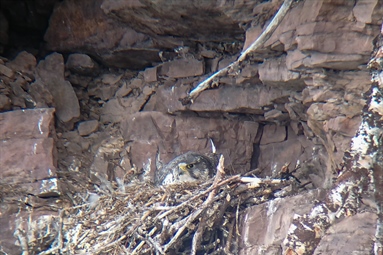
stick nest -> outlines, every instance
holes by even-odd
[[[146,183],[137,183],[124,187],[124,191],[104,191],[100,189],[95,193],[88,193],[84,199],[88,202],[77,206],[64,209],[59,213],[58,227],[49,249],[41,254],[59,253],[64,254],[229,254],[237,254],[240,234],[239,214],[247,207],[265,202],[274,197],[288,195],[290,191],[287,191],[293,182],[279,179],[261,179],[251,175],[245,176],[240,175],[225,177],[223,170],[223,158],[221,157],[215,178],[204,183],[186,183],[155,187]]]

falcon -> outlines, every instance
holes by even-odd
[[[157,172],[155,183],[157,185],[166,185],[175,183],[190,182],[201,181],[205,181],[214,176],[215,170],[217,160],[213,157],[209,157],[195,152],[188,152],[178,156],[172,160],[166,165],[161,169]]]

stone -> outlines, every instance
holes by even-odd
[[[14,111],[0,113],[0,140],[4,140],[16,138],[19,139],[31,139],[46,138],[51,137],[55,135],[54,130],[54,109],[50,108],[41,108],[39,109],[30,109]]]
[[[1,94],[0,95],[0,111],[4,111],[12,109],[11,108],[11,101],[9,97],[5,95]]]
[[[253,147],[258,129],[258,123],[252,122],[242,122],[231,120],[180,116],[176,117],[158,112],[140,112],[130,115],[125,115],[124,119],[121,123],[121,133],[126,141],[137,142],[138,146],[142,146],[139,144],[151,144],[152,148],[157,148],[162,161],[166,163],[179,154],[189,151],[197,151],[203,153],[207,153],[211,152],[210,139],[212,139],[217,149],[218,153],[223,153],[225,157],[225,162],[235,174],[235,170],[243,172],[250,167],[250,162],[253,152]],[[147,160],[146,153],[144,158],[136,158],[133,164],[142,166]],[[150,157],[154,163],[156,159],[155,152]]]
[[[84,121],[79,123],[77,128],[80,136],[86,136],[96,131],[97,131],[99,124],[100,123],[96,120],[91,120],[89,121]]]
[[[101,78],[102,79],[102,83],[112,85],[114,85],[120,81],[122,77],[122,74],[103,74]]]
[[[285,126],[281,126],[274,124],[270,124],[272,125],[265,125],[263,129],[262,136],[260,142],[261,146],[262,145],[273,143],[284,142],[287,137],[287,131]]]
[[[2,64],[0,64],[0,75],[3,75],[11,79],[13,79],[15,74],[14,75],[14,71],[6,66]]]
[[[332,118],[324,123],[324,129],[327,133],[330,130],[334,131],[340,134],[344,135],[348,137],[354,137],[359,126],[361,122],[361,117],[357,116],[353,118],[349,118],[344,116],[339,116],[335,118]]]
[[[243,85],[249,83],[254,85],[257,84],[261,84],[261,82],[259,78],[258,67],[258,65],[253,65],[249,64],[245,66],[237,76],[236,79],[236,84],[240,84]]]
[[[240,229],[241,241],[239,245],[239,255],[258,254],[261,249],[263,254],[271,255],[276,254],[282,254],[282,249],[281,245],[287,235],[292,219],[295,214],[304,214],[309,212],[311,207],[315,205],[315,200],[319,200],[324,196],[324,192],[320,190],[312,190],[306,193],[284,198],[277,198],[260,205],[257,205],[246,209],[240,220]]]
[[[21,51],[13,60],[6,63],[6,66],[10,68],[16,72],[20,72],[25,74],[32,75],[35,69],[36,65],[36,59],[34,55],[25,51]]]
[[[101,123],[116,123],[121,122],[125,113],[125,108],[120,102],[125,100],[127,99],[115,99],[113,98],[105,103],[102,108],[101,110],[101,114],[100,119]]]
[[[80,108],[78,100],[76,95],[71,84],[64,79],[64,63],[63,56],[57,53],[53,53],[45,58],[45,60],[40,61],[36,69],[37,80],[44,84],[46,86],[53,97],[56,110],[56,114],[59,121],[72,125],[80,115]]]
[[[157,81],[157,67],[152,67],[154,68],[149,68],[145,69],[144,73],[143,71],[144,81],[147,82],[153,82]]]
[[[0,163],[2,167],[0,175],[2,182],[10,184],[15,184],[17,188],[21,190],[24,194],[29,193],[39,196],[56,196],[60,194],[56,172],[56,163],[54,142],[53,138],[36,138],[26,139],[12,138],[14,139],[2,140],[0,142]]]
[[[78,75],[76,74],[72,74],[67,78],[70,83],[75,86],[79,86],[85,88],[87,88],[90,83],[91,83],[92,79],[92,77]]]
[[[98,70],[98,65],[92,58],[85,54],[81,54],[78,53],[74,54],[70,54],[68,57],[66,64],[66,68],[67,68],[72,72],[83,75],[87,75],[94,76],[97,74]]]
[[[204,65],[203,61],[200,61],[196,59],[175,59],[177,60],[170,61],[163,64],[159,67],[159,74],[174,78],[181,78],[185,77],[198,76],[203,74],[204,72]]]
[[[268,59],[263,62],[265,63],[258,65],[259,78],[263,84],[270,86],[282,86],[286,89],[297,90],[301,91],[305,86],[305,84],[301,77],[299,73],[287,69],[285,56],[283,56],[276,59]]]
[[[270,121],[274,122],[283,123],[283,122],[288,120],[288,114],[276,109],[272,109],[272,110],[265,112],[264,115],[266,121]]]
[[[236,56],[232,56],[230,57],[226,57],[220,60],[218,64],[218,70],[220,70],[228,66],[232,63],[236,61],[237,57]]]
[[[54,143],[55,132],[54,129],[54,109],[30,109],[0,113],[0,164],[2,167],[0,171],[0,178],[5,183],[14,184],[16,189],[24,193],[29,193],[41,196],[57,195],[60,193],[56,173],[56,149]]]
[[[341,255],[356,254],[370,254],[372,249],[376,230],[376,223],[377,217],[375,213],[367,212],[359,213],[350,217],[345,218],[331,226],[324,235],[313,253],[314,255],[327,254],[337,254]]]
[[[382,11],[378,6],[377,1],[359,2],[356,6],[352,5],[347,1],[341,1],[337,4],[321,0],[315,3],[303,3],[299,4],[288,13],[271,37],[265,44],[265,47],[270,47],[280,42],[284,44],[284,50],[295,49],[294,60],[289,60],[295,66],[289,70],[305,67],[312,68],[318,67],[321,68],[329,68],[341,70],[354,70],[368,61],[370,51],[371,53],[372,42],[378,32],[378,26],[374,25],[377,20],[377,15],[381,15]],[[350,24],[349,20],[350,15],[357,15],[357,19],[365,21],[371,20],[371,22],[362,23],[356,22]],[[366,7],[363,10],[363,19],[360,9]],[[335,9],[339,10],[335,13],[331,12]],[[289,50],[288,57],[292,57]],[[353,43],[348,43],[351,39]],[[325,32],[326,36],[322,36]]]
[[[290,169],[294,169],[298,161],[299,162],[304,162],[309,159],[310,159],[310,155],[305,154],[306,150],[310,151],[310,148],[305,148],[301,143],[297,137],[294,138],[290,138],[282,142],[266,144],[267,145],[260,145],[259,148],[258,168],[263,169],[262,176],[274,176],[279,173],[283,165],[290,164]]]
[[[87,0],[79,2],[71,0],[63,2],[57,4],[50,18],[49,26],[45,34],[44,38],[47,43],[47,48],[52,51],[83,52],[86,46],[86,53],[92,56],[97,56],[102,63],[109,66],[139,70],[151,65],[154,62],[160,62],[159,53],[150,37],[145,34],[137,32],[128,25],[106,16],[100,6],[103,5],[104,0]]]
[[[207,90],[200,94],[191,106],[184,106],[179,100],[180,98],[184,98],[190,90],[190,86],[182,85],[171,87],[161,87],[157,89],[151,100],[156,100],[154,109],[166,109],[166,112],[173,113],[189,110],[197,112],[229,112],[238,113],[261,114],[265,112],[261,107],[265,105],[271,105],[276,101],[280,100],[284,101],[288,96],[294,94],[288,91],[273,87],[272,88],[258,85],[232,86],[234,85],[220,86],[219,88],[211,90]]]
[[[246,30],[245,42],[243,47],[243,51],[245,51],[259,36],[262,32],[262,28],[260,26],[256,26],[254,27],[250,27],[250,28]]]
[[[136,86],[137,84],[141,84],[142,80],[136,79],[136,82],[132,82],[128,87],[135,88],[136,94],[134,93],[130,94],[126,97],[120,98],[120,96],[124,95],[128,91],[123,87],[117,91],[117,98],[114,98],[108,101],[101,110],[101,115],[100,119],[102,123],[115,122],[119,122],[123,119],[125,115],[134,113],[139,112],[151,97],[151,95],[155,92],[155,88],[151,86],[147,86],[143,87],[141,93]]]
[[[113,97],[118,89],[117,83],[115,86],[107,84],[93,83],[95,84],[90,84],[88,87],[88,95],[98,99],[101,99],[102,101],[106,101],[112,98],[114,98]]]
[[[242,39],[244,30],[238,24],[244,24],[255,16],[264,21],[271,17],[279,5],[276,3],[265,5],[263,9],[255,9],[256,3],[247,3],[241,2],[229,3],[205,2],[202,4],[195,0],[190,1],[186,5],[180,2],[170,2],[163,0],[159,1],[141,2],[136,2],[112,1],[108,0],[103,2],[101,7],[108,16],[118,16],[120,20],[126,24],[137,24],[136,29],[142,33],[151,34],[156,40],[160,42],[170,35],[182,41],[177,46],[184,45],[182,42],[189,43],[198,42],[198,38],[208,41],[221,42],[237,40]]]
[[[217,52],[216,52],[212,50],[207,50],[205,49],[201,51],[200,54],[203,57],[211,59],[215,58],[217,56]]]
[[[29,95],[33,98],[34,102],[36,108],[41,108],[54,107],[54,99],[51,93],[47,87],[48,86],[45,86],[41,80],[38,80],[33,83],[29,85],[28,90]]]

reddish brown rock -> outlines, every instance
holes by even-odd
[[[151,101],[145,110],[154,110],[163,111],[171,113],[183,111],[210,112],[227,112],[238,113],[261,114],[265,113],[261,106],[274,104],[274,102],[285,101],[292,93],[286,90],[282,90],[277,88],[272,88],[259,85],[245,85],[240,87],[231,85],[227,86],[222,86],[217,89],[209,90],[202,92],[191,106],[183,106],[179,99],[185,97],[187,92],[191,90],[190,86],[180,85],[171,87],[161,87],[157,89],[156,94],[152,96]]]
[[[373,246],[373,240],[375,235],[376,213],[364,212],[344,219],[330,227],[320,242],[315,250],[314,255],[327,254],[337,254],[341,255],[356,254],[370,254]]]
[[[352,137],[354,137],[359,126],[361,122],[361,117],[359,116],[352,118],[348,118],[344,116],[338,116],[338,117],[330,119],[329,121],[324,124],[324,129],[327,133],[330,130],[334,131],[345,136]]]
[[[204,65],[203,61],[201,61],[191,58],[193,59],[177,59],[173,61],[167,62],[163,64],[159,67],[159,74],[174,78],[179,78],[195,76],[199,76],[203,74],[204,72]]]
[[[291,89],[302,90],[305,84],[301,77],[300,73],[289,70],[286,65],[286,60],[284,56],[277,59],[270,59],[266,60],[263,64],[259,65],[259,78],[264,85],[275,86],[282,86],[286,89]]]
[[[2,64],[0,64],[0,75],[6,76],[7,77],[11,79],[15,78],[14,77],[14,71],[6,66]]]
[[[259,78],[258,67],[258,65],[254,65],[248,64],[250,65],[246,65],[241,71],[236,78],[236,84],[239,84],[244,85],[249,83],[252,84],[260,84],[261,82]]]
[[[144,81],[147,82],[153,82],[157,81],[157,67],[152,67],[154,68],[149,68],[145,69],[144,73],[143,71]]]
[[[18,139],[2,140],[0,147],[0,163],[3,167],[0,173],[2,181],[12,184],[19,185],[23,193],[29,193],[41,196],[50,196],[59,194],[58,180],[56,178],[55,146],[52,138],[41,138],[37,139],[30,139],[26,140],[22,139]]]
[[[220,3],[214,2],[205,2],[202,4],[196,0],[191,1],[186,4],[179,2],[158,1],[138,2],[112,1],[103,1],[102,8],[108,15],[112,16],[116,15],[121,20],[127,24],[138,24],[137,29],[141,32],[149,34],[154,37],[159,41],[164,40],[167,36],[171,35],[183,42],[192,42],[199,38],[203,39],[203,41],[213,41],[217,42],[227,41],[231,42],[242,37],[244,31],[238,24],[252,19],[255,15],[261,20],[267,20],[275,11],[279,3],[265,4],[263,9],[255,9],[256,3],[235,2],[234,4],[226,2]],[[169,42],[171,38],[167,38]]]
[[[147,149],[145,149],[146,144],[150,144],[154,151],[159,152],[162,162],[167,163],[175,156],[188,151],[197,151],[203,153],[211,152],[210,138],[212,139],[217,149],[218,153],[223,153],[225,157],[225,162],[229,167],[229,172],[242,172],[250,168],[250,162],[253,155],[253,145],[258,129],[258,124],[255,122],[240,122],[221,119],[205,118],[181,116],[176,117],[156,112],[141,112],[131,115],[127,115],[121,125],[121,131],[125,140],[134,142],[135,145],[143,148],[136,151],[142,151],[145,155],[138,156],[133,163],[141,167],[148,160]],[[156,162],[156,152],[149,156],[151,162]]]
[[[5,95],[1,94],[0,95],[0,111],[4,111],[12,109],[11,108],[11,102],[10,98]]]
[[[260,142],[261,146],[262,145],[273,143],[284,142],[287,136],[287,131],[285,126],[279,126],[275,124],[271,124],[273,125],[265,125],[263,128],[262,136]]]
[[[53,97],[56,110],[56,114],[58,119],[63,122],[69,124],[74,122],[80,115],[80,109],[78,100],[73,88],[69,82],[64,79],[64,64],[62,55],[57,53],[53,53],[45,58],[45,60],[40,61],[36,69],[37,80],[44,84],[49,91]]]
[[[54,109],[46,109],[33,109],[22,110],[0,113],[0,140],[5,140],[15,138],[21,139],[44,138],[50,137],[54,136]]]
[[[50,23],[45,35],[49,50],[57,51],[84,52],[100,60],[105,64],[112,66],[136,69],[141,69],[149,65],[153,62],[159,62],[158,50],[148,36],[137,32],[128,26],[106,16],[100,7],[104,0],[88,0],[79,2],[71,0],[62,2],[56,6],[50,19]]]
[[[380,2],[375,0],[365,3],[359,2],[355,5],[346,0],[335,3],[320,0],[314,3],[307,2],[299,4],[288,13],[271,37],[264,45],[271,47],[278,43],[282,43],[284,50],[292,50],[298,48],[297,54],[291,55],[288,51],[288,58],[293,57],[289,62],[294,64],[296,68],[305,66],[311,68],[316,67],[331,68],[343,70],[352,69],[357,69],[359,65],[366,63],[372,48],[372,42],[378,32],[379,28],[376,24],[379,24],[379,18],[383,13]],[[348,21],[355,13],[360,21],[366,21],[362,23]],[[366,11],[361,15],[361,8],[366,7]],[[249,41],[254,41],[249,36]],[[249,45],[246,41],[245,45]]]
[[[17,185],[14,187],[20,187],[23,193],[29,193],[42,196],[55,194],[59,193],[58,184],[56,177],[56,150],[53,138],[55,134],[53,127],[53,109],[37,109],[35,110],[24,110],[8,112],[0,114],[0,163],[3,167],[0,173],[2,181]]]
[[[78,129],[78,131],[81,136],[85,136],[90,134],[96,131],[97,131],[99,124],[100,123],[96,120],[92,120],[88,121],[80,122],[77,129]]]
[[[290,225],[295,214],[301,214],[308,213],[314,204],[314,200],[323,198],[324,192],[318,190],[314,190],[307,193],[285,198],[278,198],[260,205],[254,206],[247,209],[241,218],[241,237],[240,250],[239,254],[243,255],[252,254],[268,254],[266,255],[282,254],[282,248],[281,246],[289,230]]]
[[[84,54],[70,54],[66,63],[66,68],[75,73],[86,75],[94,76],[97,74],[98,68],[98,64],[91,58],[88,55]]]
[[[16,72],[20,72],[24,74],[26,74],[32,77],[33,77],[33,73],[35,69],[36,65],[36,60],[35,56],[25,51],[21,51],[16,57],[16,58],[6,64],[7,66]]]
[[[265,170],[262,172],[262,176],[270,176],[278,174],[281,169],[283,165],[290,163],[292,169],[294,169],[298,162],[303,162],[309,159],[311,155],[306,155],[304,146],[300,142],[297,138],[290,138],[283,142],[276,143],[272,143],[265,145],[260,145],[260,150],[259,163],[258,167]],[[308,152],[311,148],[307,148]]]

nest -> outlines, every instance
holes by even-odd
[[[225,177],[223,169],[223,157],[221,156],[216,175],[214,179],[203,183],[186,183],[155,187],[146,183],[139,183],[126,186],[123,191],[107,191],[99,189],[96,193],[88,193],[84,199],[87,203],[61,210],[58,222],[59,227],[49,249],[41,254],[59,253],[64,254],[218,254],[238,254],[240,231],[239,215],[244,209],[252,205],[259,204],[277,196],[284,196],[290,194],[293,181],[267,178],[263,179],[252,176],[251,172],[244,176],[237,175]]]

